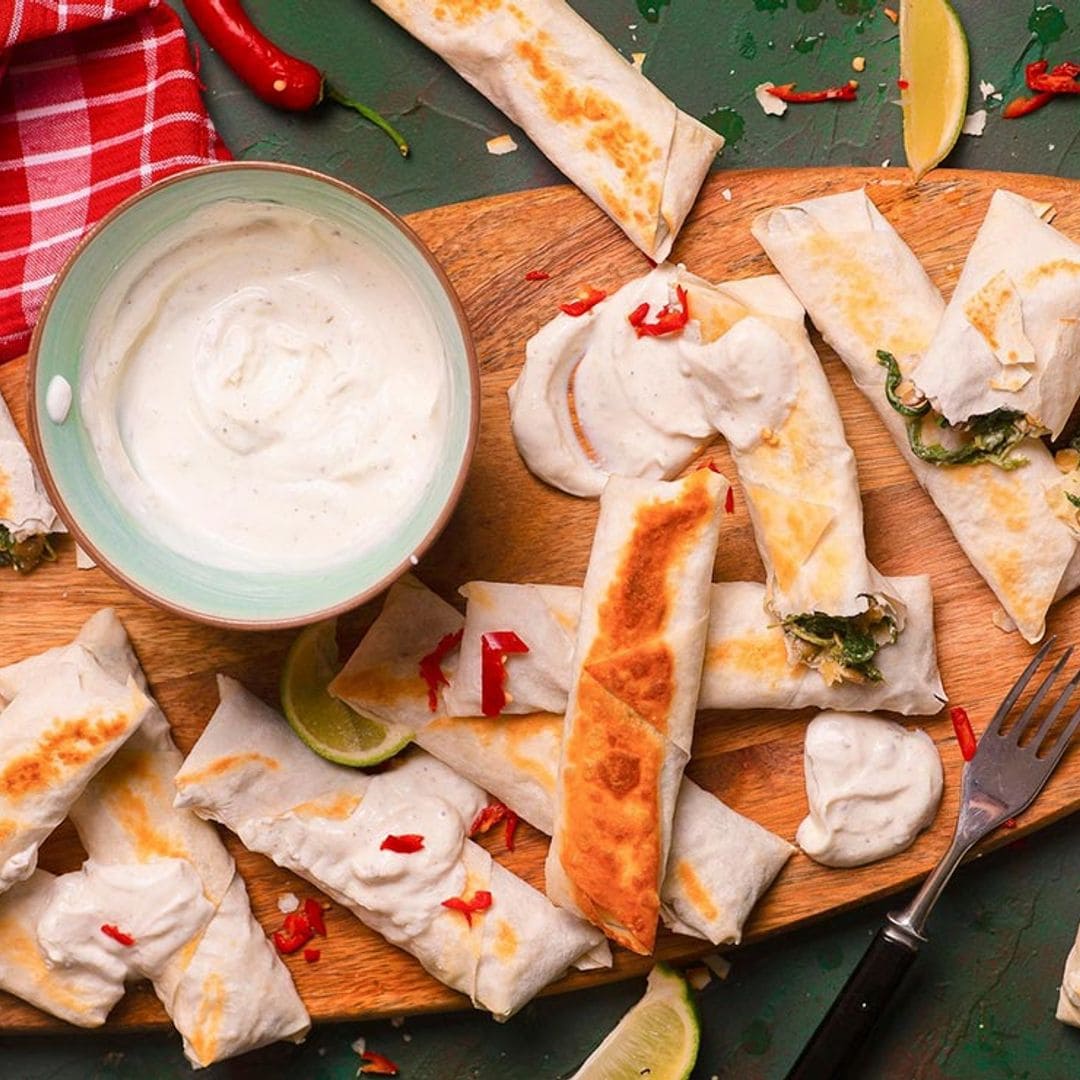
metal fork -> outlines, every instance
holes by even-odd
[[[1003,700],[978,744],[973,758],[964,768],[958,818],[950,847],[905,909],[887,914],[887,919],[787,1076],[787,1080],[822,1080],[845,1075],[926,939],[923,932],[929,913],[961,860],[978,841],[1031,805],[1060,761],[1080,723],[1080,708],[1073,713],[1063,730],[1041,758],[1038,754],[1080,680],[1080,671],[1070,679],[1025,747],[1019,744],[1032,725],[1036,712],[1073,652],[1072,647],[1066,650],[1040,685],[1015,724],[1003,733],[1003,724],[1033,676],[1048,655],[1055,639],[1047,639]]]

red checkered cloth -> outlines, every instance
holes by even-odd
[[[179,17],[159,0],[0,0],[0,362],[23,353],[49,285],[67,256],[88,229],[120,201],[154,181],[180,170],[231,156],[214,129],[201,100],[200,87]]]

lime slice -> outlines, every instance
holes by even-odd
[[[357,713],[328,693],[328,686],[339,668],[335,618],[306,627],[291,645],[282,673],[280,691],[283,710],[294,731],[315,753],[336,763],[353,766],[373,766],[396,754],[413,738],[413,732],[403,725],[387,724]]]
[[[960,19],[947,0],[900,0],[900,69],[904,143],[908,164],[917,180],[943,160],[956,144],[964,123],[968,97],[969,69],[968,44]]]
[[[685,980],[665,965],[660,963],[650,972],[645,995],[624,1017],[574,1075],[573,1080],[640,1080],[644,1076],[651,1080],[682,1080],[690,1076],[698,1055],[700,1032],[698,1016]]]

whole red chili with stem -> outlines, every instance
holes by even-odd
[[[395,143],[403,157],[408,155],[409,147],[401,134],[378,112],[347,97],[326,82],[322,73],[312,64],[292,56],[269,40],[253,23],[238,0],[183,0],[190,16],[211,47],[218,52],[227,64],[261,100],[280,108],[292,111],[307,111],[317,106],[326,97],[354,110],[385,132]]]

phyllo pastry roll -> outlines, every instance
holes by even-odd
[[[431,703],[420,663],[446,635],[456,633],[463,621],[455,609],[410,576],[392,586],[380,614],[333,685],[335,692],[360,713],[415,728],[417,744],[487,791],[547,836],[554,829],[556,780],[564,725],[562,713],[459,717],[447,715],[437,693]],[[663,922],[675,931],[719,943],[738,943],[746,918],[794,850],[789,843],[731,809],[684,777],[679,790],[667,867],[660,892]],[[525,611],[539,616],[541,608],[527,602],[521,609],[496,602],[494,607],[509,618],[499,628],[513,627],[530,641],[536,641],[527,625],[512,617]],[[550,598],[563,596],[572,601],[567,610],[572,636],[576,631],[581,589],[542,590]],[[528,654],[510,657],[506,666],[507,683],[512,685],[515,666],[538,651],[539,645]],[[510,590],[530,591],[534,586],[495,586],[495,595],[510,597]],[[569,684],[570,657],[566,657],[563,676]],[[444,672],[451,675],[453,656],[446,657]],[[482,592],[471,593],[470,605]]]
[[[789,662],[787,634],[766,608],[766,586],[753,582],[724,582],[711,585],[710,624],[697,709],[798,709],[810,706],[856,711],[888,710],[906,715],[931,715],[946,701],[937,662],[931,580],[922,575],[884,579],[886,593],[897,598],[906,612],[907,626],[894,645],[879,652],[874,662],[883,678],[876,680],[826,682],[817,670]],[[480,716],[483,634],[512,628],[528,645],[528,652],[507,657],[503,667],[504,715],[565,711],[572,671],[572,657],[582,594],[578,587],[482,582],[470,582],[459,591],[468,600],[457,665],[440,701],[450,716]],[[357,708],[369,692],[359,680],[348,700]]]
[[[390,942],[410,952],[434,976],[502,1020],[603,943],[601,935],[578,918],[553,906],[542,894],[493,861],[486,851],[466,838],[470,825],[488,801],[483,791],[425,753],[410,754],[383,773],[372,776],[324,761],[305,748],[279,716],[231,680],[220,678],[221,703],[176,779],[179,803],[234,830],[245,845],[312,882]],[[404,837],[421,837],[420,843],[402,844]]]
[[[708,623],[709,585],[728,483],[719,475],[701,468],[676,483],[612,477],[605,488],[585,582],[558,775],[553,836],[546,864],[547,891],[557,903],[588,918],[616,941],[645,955],[653,949],[677,795],[690,750]]]
[[[33,873],[40,844],[62,822],[95,773],[104,767],[152,708],[150,701],[132,679],[122,683],[108,676],[88,651],[79,647],[56,657],[40,669],[40,677],[19,690],[4,708],[0,722],[0,892]]]
[[[1048,224],[1044,217],[1052,208],[1000,189],[994,194],[934,338],[913,373],[913,381],[938,413],[951,424],[1012,425],[1018,435],[1045,432],[1056,438],[1061,432],[1080,394],[1080,246]]]
[[[915,256],[861,189],[775,209],[758,216],[752,232],[885,423],[919,481],[941,511],[963,550],[1027,640],[1037,641],[1044,633],[1046,612],[1061,587],[1077,546],[1068,528],[1055,517],[1043,491],[1060,478],[1046,447],[1035,438],[999,431],[943,431],[947,444],[928,442],[933,424],[924,425],[926,405],[912,395],[913,378],[941,320],[946,305]],[[1008,441],[1009,462],[1001,456]]]
[[[23,572],[32,569],[44,558],[51,557],[48,534],[66,531],[45,493],[33,461],[16,427],[6,404],[0,395],[0,568],[10,565]]]
[[[450,0],[375,0],[377,6],[442,58],[511,119],[564,174],[603,209],[641,250],[657,262],[666,257],[717,152],[725,143],[722,137],[679,109],[562,0],[488,0],[481,4]]]

